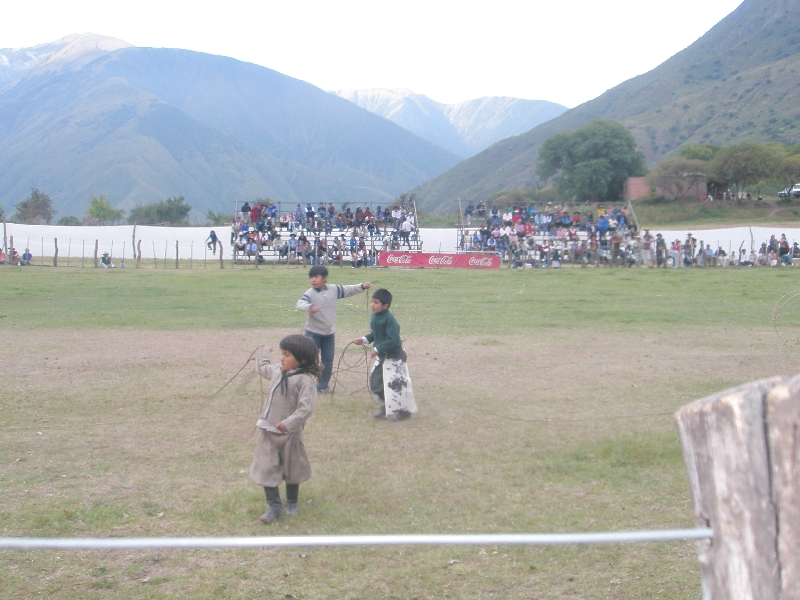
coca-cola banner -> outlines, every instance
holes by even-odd
[[[475,253],[462,254],[405,252],[380,252],[379,259],[379,266],[396,267],[423,268],[461,268],[484,269],[500,268],[501,264],[499,256]]]

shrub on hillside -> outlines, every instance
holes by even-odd
[[[137,206],[131,209],[128,219],[128,223],[132,224],[149,225],[188,225],[189,221],[188,216],[192,207],[185,203],[183,196],[179,196],[175,198],[168,198],[164,201],[151,204]]]
[[[36,188],[32,188],[31,195],[25,200],[14,207],[18,210],[12,216],[11,220],[18,223],[31,224],[50,224],[56,212],[53,208],[52,200],[48,195],[41,192]]]

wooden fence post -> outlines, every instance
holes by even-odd
[[[771,468],[772,501],[776,511],[776,523],[778,534],[777,544],[779,576],[781,586],[780,599],[800,598],[800,377],[796,376],[783,385],[777,386],[768,394],[766,402],[766,417]]]
[[[714,539],[699,543],[703,600],[743,599],[762,600],[787,600],[800,597],[800,455],[798,451],[800,424],[800,375],[790,380],[775,378],[752,382],[694,402],[681,408],[675,416],[692,494],[696,525],[714,529]]]
[[[58,266],[58,253],[59,251],[57,238],[54,238],[54,249],[53,266],[56,267]]]
[[[224,269],[223,256],[223,246],[224,245],[220,244],[219,261],[220,265],[220,269]]]
[[[94,252],[94,267],[97,268],[99,267],[98,260],[98,252],[99,242],[96,238]]]
[[[179,269],[179,243],[177,239],[176,241],[175,248],[176,256],[175,261],[176,269]]]
[[[140,239],[137,244],[135,252],[134,252],[136,260],[136,266],[137,270],[140,266],[141,258],[141,239]]]

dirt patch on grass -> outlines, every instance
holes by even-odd
[[[374,405],[365,391],[366,363],[340,375],[337,395],[322,396],[305,432],[314,475],[301,489],[301,515],[266,530],[256,519],[263,510],[263,493],[247,480],[262,389],[246,359],[260,343],[273,345],[292,330],[153,332],[4,332],[7,347],[25,349],[0,358],[1,535],[67,536],[226,535],[360,533],[569,531],[692,526],[688,492],[670,414],[686,402],[748,380],[793,372],[794,362],[770,329],[728,328],[600,329],[531,330],[527,335],[413,338],[404,341],[420,413],[404,424],[373,420]],[[294,552],[157,553],[107,555],[32,553],[25,559],[3,554],[11,595],[32,595],[41,568],[49,569],[46,588],[55,596],[114,594],[135,597],[147,593],[213,595],[284,594],[313,597],[361,597],[377,589],[395,590],[397,596],[478,596],[495,592],[514,596],[549,595],[555,590],[583,597],[639,597],[657,585],[678,597],[699,593],[692,549],[665,555],[650,547],[583,551],[492,548],[316,551],[306,560]],[[664,565],[637,580],[647,557]],[[356,332],[339,331],[338,355]],[[346,361],[357,364],[363,351],[351,347]],[[216,397],[212,394],[244,366],[242,373]],[[558,579],[565,568],[574,570],[574,580]]]

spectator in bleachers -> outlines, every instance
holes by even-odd
[[[785,234],[782,234],[779,242],[778,251],[778,255],[780,259],[782,264],[791,265],[792,261],[791,256],[791,249]]]

